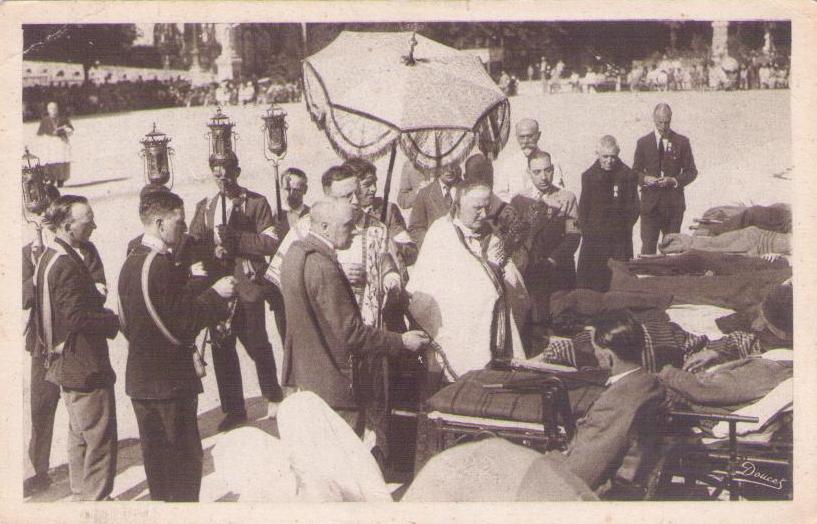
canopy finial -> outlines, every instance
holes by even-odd
[[[403,57],[404,63],[411,66],[415,65],[416,61],[414,57],[414,50],[418,42],[416,38],[416,31],[413,31],[410,41],[410,50],[408,55]]]

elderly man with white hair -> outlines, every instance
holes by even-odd
[[[611,273],[607,265],[608,259],[627,260],[633,257],[632,229],[639,216],[638,178],[618,157],[620,149],[614,137],[605,134],[599,141],[596,148],[597,160],[581,177],[582,187],[579,203],[579,225],[582,235],[582,242],[577,271],[577,287],[606,292],[610,285]]]

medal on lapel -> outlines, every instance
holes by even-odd
[[[618,184],[614,184],[613,187],[613,198],[615,199],[619,197],[619,188]]]

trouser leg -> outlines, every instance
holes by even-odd
[[[77,493],[72,484],[72,491],[78,494],[81,500],[101,500],[109,496],[112,491],[116,471],[117,449],[117,432],[114,390],[112,386],[105,388],[95,389],[89,392],[68,391],[64,393],[67,399],[66,406],[69,410],[71,430],[71,443],[69,469],[74,469],[71,473],[72,482],[80,481],[81,487]],[[75,475],[77,468],[82,472]]]
[[[641,254],[656,254],[657,247],[659,236],[661,230],[662,218],[656,211],[659,211],[654,209],[640,215],[640,234],[642,243]]]
[[[170,487],[167,478],[166,467],[170,467],[168,454],[169,446],[163,430],[163,425],[160,413],[155,404],[160,401],[132,399],[132,403],[138,425],[143,462],[150,494],[153,501],[164,501],[169,500],[169,491]]]
[[[36,475],[43,475],[48,474],[55,416],[60,397],[60,387],[46,380],[45,357],[33,355],[31,361],[31,383],[30,387],[31,417],[31,434],[28,451],[30,459]]]
[[[662,234],[665,235],[673,233],[680,233],[685,209],[668,209],[666,219],[662,229]]]
[[[246,413],[243,394],[243,385],[239,360],[236,350],[235,317],[233,322],[233,333],[220,342],[213,342],[213,362],[221,404],[222,412],[229,414],[242,415]]]
[[[84,462],[84,458],[86,447],[81,434],[81,423],[77,414],[77,409],[73,405],[74,400],[73,393],[68,391],[63,391],[62,395],[69,418],[69,423],[67,443],[69,474],[69,484],[71,492],[75,500],[81,497],[83,486]]]
[[[255,303],[240,303],[235,326],[237,335],[245,349],[254,362],[262,395],[268,400],[278,402],[283,401],[283,394],[277,379],[277,371],[271,344],[268,338],[265,323],[264,301]]]
[[[610,288],[611,272],[606,263],[611,255],[609,246],[611,239],[602,235],[585,235],[583,239],[577,268],[576,287],[595,290],[601,292],[605,292]]]
[[[272,295],[269,300],[270,309],[273,311],[277,330],[282,343],[283,345],[286,335],[286,317],[284,307],[283,298],[277,287],[273,288]]]
[[[169,480],[170,484],[171,501],[178,502],[198,502],[201,484],[203,454],[200,436],[197,423],[197,413],[198,399],[196,395],[191,397],[174,400],[171,406],[172,413],[168,413],[166,427],[170,428],[169,439],[172,452],[172,459]]]

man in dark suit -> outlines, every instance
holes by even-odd
[[[234,280],[232,276],[223,277],[210,288],[205,289],[189,277],[188,268],[178,264],[170,251],[179,245],[186,229],[183,200],[171,192],[155,192],[144,197],[140,203],[140,216],[145,230],[140,243],[128,256],[120,272],[118,287],[121,307],[122,330],[128,341],[128,355],[126,371],[126,392],[131,398],[138,425],[145,471],[152,501],[198,501],[202,470],[202,448],[197,423],[197,396],[203,390],[194,365],[195,337],[202,328],[228,316],[228,300],[234,293]]]
[[[31,382],[30,386],[31,420],[32,427],[28,453],[35,472],[35,476],[28,480],[24,492],[31,493],[47,488],[52,482],[48,475],[55,414],[60,398],[60,388],[46,379],[46,369],[47,355],[41,340],[36,337],[34,325],[34,315],[35,289],[33,282],[35,268],[44,247],[33,242],[24,246],[22,252],[23,304],[23,308],[32,311],[26,330],[25,349],[31,356]],[[95,246],[90,242],[80,242],[77,250],[91,274],[94,282],[100,293],[107,294],[105,274],[101,258]]]
[[[84,196],[64,195],[51,204],[46,213],[46,221],[55,233],[54,242],[45,250],[38,263],[35,275],[35,333],[42,342],[48,361],[47,380],[61,387],[61,394],[69,415],[69,473],[71,490],[76,500],[102,500],[108,498],[112,490],[116,468],[117,432],[114,390],[115,374],[110,363],[106,338],[114,338],[118,331],[118,318],[114,312],[104,307],[105,297],[98,289],[80,251],[80,246],[87,243],[96,226],[91,208]]]
[[[419,190],[410,214],[408,231],[419,249],[428,229],[434,221],[448,213],[453,202],[452,190],[457,183],[461,181],[461,168],[455,164],[443,168],[435,181],[425,186]]]
[[[670,106],[663,103],[656,105],[653,115],[656,130],[639,139],[636,147],[632,169],[638,177],[641,188],[641,224],[642,254],[655,254],[659,235],[680,232],[685,208],[684,188],[696,178],[698,173],[688,138],[675,132],[670,128],[672,113]]]
[[[278,403],[283,400],[283,393],[278,383],[276,365],[266,329],[264,302],[269,293],[267,285],[262,278],[267,266],[266,257],[274,255],[278,247],[279,240],[275,231],[276,221],[267,199],[263,196],[238,185],[237,178],[241,173],[235,153],[225,161],[211,160],[211,168],[220,192],[209,199],[202,199],[197,205],[190,229],[191,236],[208,246],[212,255],[205,265],[208,275],[216,277],[232,273],[238,282],[237,302],[231,328],[226,335],[213,337],[214,349],[213,358],[222,409],[226,415],[218,429],[228,430],[246,421],[240,365],[235,347],[237,337],[254,362],[262,394],[269,402],[268,414],[275,417]],[[226,213],[222,209],[222,201],[226,202]],[[214,326],[210,333],[217,333]],[[224,214],[228,219],[223,223]]]
[[[355,207],[341,199],[320,201],[312,207],[310,231],[306,237],[293,243],[284,258],[281,272],[282,290],[289,321],[285,344],[283,381],[285,385],[312,391],[322,398],[357,430],[362,428],[363,421],[359,419],[358,405],[352,388],[351,367],[352,356],[380,351],[394,353],[407,349],[414,352],[420,349],[428,340],[425,334],[414,330],[400,334],[368,326],[363,322],[350,285],[336,258],[335,249],[348,249],[352,241],[352,231],[356,222]]]
[[[616,311],[597,318],[590,328],[594,352],[600,366],[611,371],[606,388],[578,421],[575,436],[568,449],[566,462],[569,469],[596,491],[607,486],[608,481],[625,491],[642,482],[654,463],[657,441],[656,428],[659,410],[666,395],[656,376],[645,371],[641,366],[644,342],[643,328],[625,311]]]
[[[515,195],[510,204],[516,211],[517,219],[523,221],[528,228],[521,244],[514,254],[514,259],[523,275],[526,286],[532,297],[534,306],[533,323],[542,324],[548,320],[550,295],[555,291],[575,288],[576,275],[574,255],[581,239],[578,227],[578,208],[575,194],[553,185],[554,168],[549,153],[536,151],[529,158],[528,173],[532,184],[531,188]]]
[[[619,158],[619,147],[614,137],[607,135],[599,140],[596,151],[598,159],[582,176],[582,189],[578,207],[579,223],[582,239],[577,271],[577,287],[603,292],[609,291],[612,274],[606,263],[609,259],[628,260],[633,257],[632,229],[639,216],[638,181],[636,176]]]

